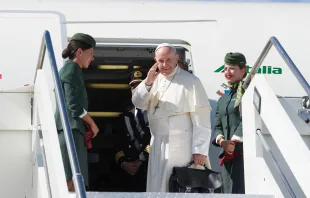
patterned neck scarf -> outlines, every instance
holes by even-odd
[[[235,101],[234,108],[238,106],[240,103],[243,95],[245,91],[243,87],[242,88],[243,81],[241,81],[231,84],[229,84],[230,90],[233,91],[231,90],[236,90],[237,94],[236,100]]]

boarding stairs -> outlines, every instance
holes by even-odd
[[[104,192],[86,192],[84,187],[83,178],[80,172],[79,168],[72,136],[70,126],[67,115],[63,93],[60,82],[51,39],[49,32],[47,30],[44,34],[41,51],[44,52],[46,51],[50,60],[50,64],[55,84],[55,92],[57,103],[59,107],[61,117],[63,124],[71,165],[73,173],[73,178],[76,188],[76,193],[69,193],[69,197],[94,197],[98,198],[111,197],[227,197],[228,195],[211,194],[213,195],[203,194],[186,194],[164,193],[126,193]],[[46,117],[40,120],[48,120],[51,128],[54,122],[52,109],[47,107],[48,98],[52,98],[54,97],[49,95],[48,91],[44,93],[43,92],[50,89],[44,75],[43,61],[44,53],[40,53],[39,63],[37,73],[38,71],[35,86],[35,92],[41,93],[35,101],[37,101],[38,107],[36,111],[43,116],[43,113]],[[51,146],[55,147],[56,142],[52,143],[50,140],[55,138],[50,138],[51,134],[49,134],[49,139],[45,134],[51,132],[49,130],[45,132],[41,126],[39,131],[40,135],[40,141],[45,143],[41,145],[41,152],[42,156],[46,161],[45,166],[46,170],[55,169],[49,162],[49,157],[46,151],[47,147]],[[45,176],[47,187],[49,190],[50,195],[53,194],[53,186],[51,186],[51,181],[53,176],[46,171]],[[256,197],[259,195],[229,195],[230,197]],[[262,195],[262,197],[272,197],[274,196]],[[53,133],[54,137],[57,133]]]
[[[131,193],[99,192],[86,192],[84,186],[82,177],[80,173],[70,127],[67,116],[62,90],[59,79],[51,38],[47,30],[44,35],[44,41],[42,47],[42,51],[46,51],[48,55],[55,85],[55,92],[65,131],[67,145],[69,149],[70,163],[73,170],[74,180],[77,192],[67,194],[71,197],[126,197],[130,196],[135,197],[253,197],[274,197],[306,197],[306,195],[310,195],[310,191],[308,192],[306,175],[310,174],[304,171],[310,163],[310,156],[306,156],[309,150],[303,139],[302,135],[308,134],[308,124],[299,117],[297,112],[293,113],[289,111],[294,107],[285,107],[285,99],[277,97],[272,91],[264,77],[260,76],[254,76],[261,63],[268,52],[268,48],[264,49],[262,54],[253,68],[252,72],[246,80],[244,85],[247,90],[242,101],[244,130],[251,132],[244,134],[245,156],[245,171],[246,195],[195,194],[151,193]],[[41,125],[49,123],[49,130],[45,131],[41,129],[41,142],[45,142],[41,147],[42,156],[46,159],[45,167],[47,171],[53,169],[52,164],[48,162],[49,157],[46,151],[48,145],[54,145],[57,143],[49,141],[56,138],[50,138],[51,129],[54,122],[52,109],[48,107],[48,98],[54,97],[48,95],[48,92],[42,93],[46,90],[50,89],[43,72],[44,68],[40,68],[40,60],[35,86],[35,92],[41,93],[37,99],[37,109],[38,113],[46,116],[41,119]],[[296,76],[307,93],[310,93],[309,85],[287,54],[284,49],[276,38],[272,37],[268,42],[266,46],[270,49],[273,44],[276,47]],[[52,185],[53,176],[45,171],[45,176],[48,186],[49,191],[52,195],[55,189]],[[256,169],[264,172],[262,181],[253,181],[253,176]],[[282,141],[286,138],[294,144],[297,141],[299,146],[293,147],[294,155],[292,155],[291,147],[287,147],[287,143]],[[266,188],[257,190],[255,185],[261,185]],[[303,127],[296,128],[296,123],[303,124]],[[259,161],[254,167],[251,160]],[[255,180],[259,180],[260,175],[256,175]],[[269,190],[268,185],[274,186]],[[295,163],[299,160],[304,163]],[[265,172],[270,172],[272,176],[269,175]],[[40,57],[45,56],[42,52]],[[300,122],[293,122],[294,119]],[[44,120],[49,120],[49,122],[43,121]],[[273,117],[278,119],[270,119]],[[277,133],[280,129],[281,133]]]
[[[263,54],[258,60],[247,80],[244,85],[247,90],[243,100],[243,104],[242,108],[247,110],[243,112],[244,126],[244,130],[249,131],[253,131],[253,135],[245,133],[244,137],[245,141],[245,171],[247,195],[220,195],[216,194],[208,195],[193,195],[196,197],[230,197],[255,196],[256,197],[263,192],[272,196],[276,195],[274,191],[279,190],[277,197],[305,197],[309,193],[306,189],[307,181],[305,175],[309,174],[299,170],[305,170],[308,164],[307,159],[310,163],[310,157],[305,156],[305,153],[309,153],[308,147],[304,143],[301,135],[294,123],[283,106],[284,100],[280,99],[273,93],[265,79],[257,76],[254,79],[255,71],[260,65],[263,59]],[[49,33],[45,32],[42,50],[45,51],[44,47],[44,43],[50,60],[50,64],[54,79],[56,97],[64,125],[66,137],[67,145],[69,149],[71,167],[73,168],[74,177],[77,193],[71,193],[71,197],[125,197],[129,196],[138,197],[193,197],[189,194],[157,193],[128,193],[86,192],[83,184],[83,180],[78,167],[76,155],[69,124],[66,111],[55,59],[53,52],[52,42]],[[261,161],[261,157],[267,161],[262,164],[269,162],[274,167],[265,168],[272,172],[274,181],[270,178],[270,183],[275,182],[274,188],[274,189],[259,190],[247,188],[247,184],[252,184],[259,185],[260,182],[251,181],[253,177],[249,169],[255,169],[252,165],[247,163],[251,159]],[[276,38],[272,37],[266,46],[274,45],[279,48],[279,52],[283,52],[283,57],[287,59],[287,62],[296,74],[300,80],[306,91],[310,91],[309,86],[296,67]],[[54,113],[47,108],[48,98],[53,98],[47,92],[38,96],[38,112],[45,111],[46,120],[50,120],[49,128],[52,126]],[[39,68],[37,78],[35,85],[35,92],[42,92],[50,89],[42,71],[45,68]],[[298,142],[299,146],[294,148],[295,155],[291,155],[290,151],[287,151],[288,148],[283,140],[283,136],[288,138],[291,142]],[[50,169],[47,155],[42,144],[41,151],[47,162],[45,168]],[[274,144],[268,145],[273,140],[282,152],[273,154]],[[51,185],[52,175],[46,172],[45,177],[47,184]],[[300,122],[305,125],[303,129],[305,134],[308,126],[296,113],[295,120],[297,116]],[[46,135],[49,131],[42,131],[42,137],[41,141],[48,139]],[[273,127],[278,130],[280,129],[281,133],[272,133],[273,129],[268,127]],[[296,160],[303,158],[304,163],[296,163]],[[275,110],[269,111],[272,103]],[[270,116],[277,117],[279,119],[270,119]],[[284,159],[277,160],[282,154]],[[279,127],[273,126],[279,121]],[[269,50],[264,50],[263,53],[267,54]],[[257,139],[250,143],[251,138]],[[259,152],[259,147],[265,150]],[[249,154],[255,151],[259,154]],[[283,162],[289,164],[284,167]],[[268,197],[268,195],[260,195],[263,197]],[[48,189],[54,189],[50,185]],[[250,112],[254,115],[248,116]],[[45,143],[45,148],[49,145]],[[50,143],[50,145],[55,145],[55,143]],[[261,184],[267,188],[266,184]],[[42,105],[45,100],[44,108]],[[263,168],[256,167],[258,170]],[[271,138],[270,135],[277,138]],[[45,55],[42,52],[41,56]],[[285,121],[286,125],[282,124]],[[248,191],[253,190],[253,193]],[[253,78],[252,82],[250,78]]]

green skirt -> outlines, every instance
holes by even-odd
[[[84,138],[83,134],[77,129],[72,129],[73,137],[77,154],[79,164],[82,176],[83,176],[85,186],[89,186],[88,179],[88,161],[87,157],[88,157],[87,153],[87,149]],[[72,173],[68,154],[67,147],[65,141],[64,131],[63,133],[62,129],[58,135],[61,152],[66,178],[66,180],[72,180]]]

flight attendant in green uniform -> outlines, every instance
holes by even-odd
[[[245,194],[244,179],[243,148],[243,138],[242,123],[240,107],[241,98],[244,92],[242,85],[242,81],[246,76],[246,59],[244,55],[240,53],[228,53],[225,57],[225,65],[223,73],[230,87],[230,92],[222,97],[218,100],[215,118],[215,139],[212,141],[214,146],[221,147],[220,161],[220,165],[224,167],[222,175],[223,179],[223,189],[224,193],[237,194]]]
[[[88,186],[88,172],[87,149],[84,136],[86,130],[84,124],[87,123],[93,132],[95,137],[99,130],[92,118],[87,114],[88,106],[88,100],[83,78],[82,69],[87,69],[91,61],[94,60],[94,48],[96,44],[94,38],[89,35],[81,33],[77,33],[72,38],[67,47],[63,50],[62,57],[65,58],[69,58],[59,72],[63,90],[71,128],[81,172],[86,186]],[[72,173],[69,160],[68,153],[65,141],[65,138],[59,113],[58,108],[55,115],[55,116],[59,139],[62,156],[66,177],[68,189],[70,191],[74,191],[74,185],[72,179]]]

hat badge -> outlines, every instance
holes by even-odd
[[[141,78],[142,76],[142,72],[138,71],[134,72],[134,77],[137,78]]]

